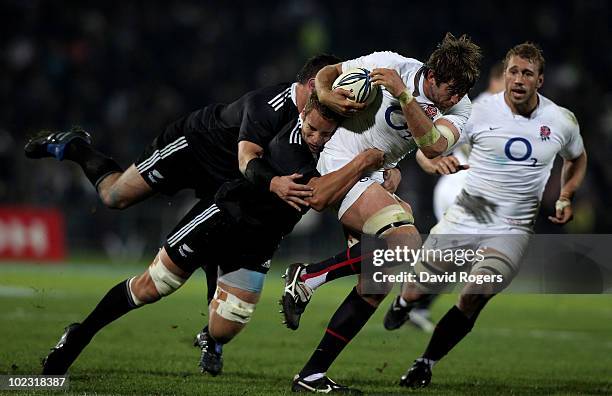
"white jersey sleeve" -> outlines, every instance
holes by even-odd
[[[559,153],[561,157],[567,160],[574,160],[584,152],[584,146],[579,127],[578,121],[572,112],[562,107],[559,107],[561,111],[565,116],[567,120],[567,127],[565,133],[565,143]]]

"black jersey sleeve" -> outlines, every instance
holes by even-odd
[[[298,115],[295,107],[291,102],[290,96],[291,88],[284,86],[277,86],[276,90],[266,89],[256,91],[245,100],[240,128],[238,141],[246,140],[265,148],[268,144],[282,129],[284,125]],[[276,96],[280,102],[272,102]],[[273,106],[274,103],[279,103],[278,107]]]
[[[300,135],[300,130],[296,127],[290,128],[295,124],[290,124],[288,128],[283,132],[275,137],[268,146],[267,154],[264,156],[278,173],[280,175],[289,175],[295,173],[303,174],[303,179],[297,182],[303,183],[307,183],[310,178],[319,176],[316,167],[317,160],[310,151],[305,143],[303,143]]]

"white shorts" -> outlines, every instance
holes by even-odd
[[[339,220],[343,215],[356,201],[371,184],[376,183],[382,184],[384,181],[384,169],[380,169],[368,175],[363,177],[350,189],[337,207],[338,215]],[[333,156],[323,151],[318,159],[317,169],[321,175],[325,175],[341,168],[350,162],[353,158]]]
[[[492,217],[492,222],[486,223],[479,223],[461,206],[455,203],[447,209],[441,221],[430,230],[430,235],[424,245],[425,248],[446,249],[494,249],[509,258],[514,268],[518,270],[522,258],[528,246],[529,240],[534,231],[530,225],[516,225],[510,224],[498,217]],[[446,234],[451,237],[441,237]]]
[[[445,212],[455,201],[462,190],[464,186],[467,174],[464,170],[457,173],[440,177],[434,189],[433,200],[434,213],[438,221],[442,220]]]

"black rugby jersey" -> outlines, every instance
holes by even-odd
[[[308,207],[303,207],[299,212],[279,198],[276,194],[261,186],[257,186],[242,178],[224,184],[217,193],[215,198],[216,204],[238,222],[250,228],[254,227],[269,235],[279,239],[290,233],[303,214],[307,213]],[[267,160],[278,175],[290,175],[294,173],[301,173],[303,177],[295,181],[306,185],[311,178],[320,176],[316,169],[317,158],[309,149],[301,134],[301,122],[296,115],[294,120],[286,125],[280,133],[274,137],[264,149],[265,151],[263,158]]]
[[[184,133],[188,143],[197,159],[208,171],[215,180],[220,183],[242,177],[238,167],[238,141],[245,140],[253,142],[265,148],[272,138],[287,124],[298,117],[298,111],[291,97],[291,83],[282,83],[249,92],[230,104],[213,104],[187,115],[184,125]]]

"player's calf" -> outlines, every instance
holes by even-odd
[[[143,200],[152,195],[155,192],[143,178],[134,165],[131,165],[125,172],[119,173],[116,172],[108,174],[99,180],[96,186],[99,196],[104,205],[109,208],[121,210],[129,207]]]

